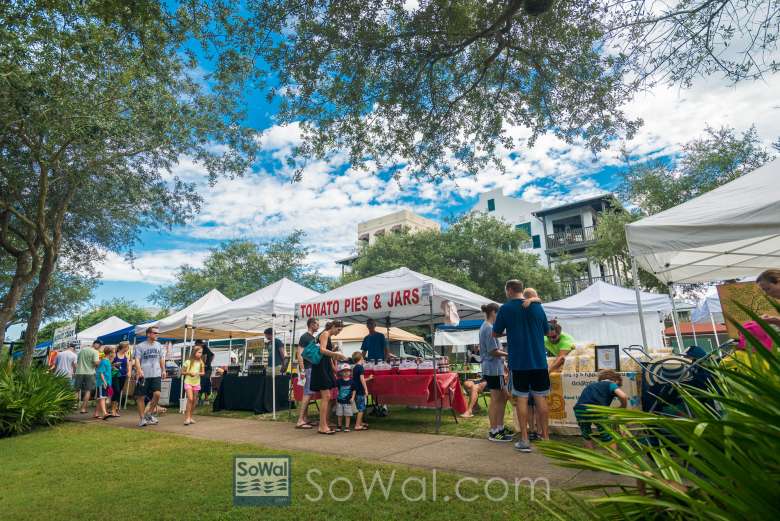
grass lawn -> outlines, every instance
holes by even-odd
[[[403,406],[389,406],[390,415],[382,418],[367,416],[366,421],[372,428],[393,431],[436,434],[435,418],[436,411],[428,409],[414,409]],[[489,425],[487,410],[481,397],[479,403],[480,409],[475,408],[473,418],[458,418],[457,424],[450,410],[443,410],[440,434],[463,437],[482,438],[487,436]],[[270,420],[272,416],[268,414],[257,415],[248,411],[225,411],[213,412],[211,405],[198,407],[196,414],[214,416],[240,418],[251,418],[259,420]],[[288,410],[277,412],[277,419],[285,421],[297,421],[298,409],[293,409],[291,418]],[[582,445],[583,441],[580,436],[565,436],[551,435],[552,439]],[[512,410],[508,404],[506,409],[505,420],[506,425],[513,428]],[[309,407],[309,416],[312,420],[317,418],[317,409],[313,406]],[[488,404],[490,398],[486,397]]]
[[[204,441],[146,430],[132,430],[104,425],[67,423],[56,427],[41,429],[27,435],[1,439],[2,469],[0,473],[0,511],[4,520],[71,519],[119,520],[162,519],[286,519],[340,519],[344,520],[383,519],[479,520],[552,519],[541,505],[530,500],[527,488],[520,488],[519,499],[515,500],[513,485],[507,500],[496,502],[484,498],[484,483],[464,483],[460,489],[464,498],[480,493],[480,498],[472,502],[442,500],[447,493],[453,494],[459,476],[437,472],[437,501],[431,499],[431,473],[406,467],[366,463],[362,461],[304,453],[279,452],[252,445]],[[232,457],[241,454],[260,455],[289,454],[292,458],[292,507],[232,507]],[[386,483],[395,471],[395,482],[387,499],[376,488],[370,500],[366,499],[357,470],[362,469],[368,482],[375,471],[379,471]],[[414,503],[404,499],[400,484],[409,477],[428,479],[427,499]],[[329,496],[328,483],[341,475],[353,482],[355,494],[351,500],[337,501]],[[318,469],[323,473],[312,478],[322,489],[325,497],[317,502],[308,500],[318,492],[306,476],[309,469]],[[342,479],[332,490],[341,499],[349,493],[349,485]],[[407,496],[415,497],[421,493],[419,482],[409,482]],[[568,502],[563,494],[553,491],[552,501]],[[545,502],[544,491],[537,491],[537,499]],[[502,489],[493,487],[492,496],[500,495]]]

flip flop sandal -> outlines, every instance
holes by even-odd
[[[325,432],[321,431],[318,431],[318,434],[327,435],[335,435],[336,433],[336,431],[329,431]]]
[[[364,431],[369,430],[368,427],[364,426],[360,426],[362,427],[356,427],[352,430],[357,431]]]
[[[299,424],[301,425],[296,425],[295,428],[298,429],[309,430],[313,428],[313,426],[309,424]]]

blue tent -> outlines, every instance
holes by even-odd
[[[53,345],[52,341],[46,341],[38,344],[34,347],[33,356],[35,358],[44,357],[47,355],[48,351]],[[17,359],[21,358],[24,354],[23,344],[21,342],[17,344],[18,349],[15,348],[12,354],[13,359]]]
[[[437,327],[438,330],[447,331],[458,331],[480,329],[484,320],[480,319],[474,320],[464,320],[460,321],[458,325],[454,325],[442,324]]]
[[[98,337],[97,340],[104,344],[115,345],[122,341],[127,341],[131,343],[145,341],[146,337],[140,335],[136,337],[135,330],[135,326],[129,326],[118,330]],[[179,340],[174,338],[159,338],[158,341],[163,342]]]

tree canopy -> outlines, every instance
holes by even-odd
[[[78,331],[82,331],[110,317],[115,316],[133,325],[140,324],[168,316],[168,310],[162,310],[158,313],[154,313],[126,299],[118,298],[103,302],[83,314],[71,313],[67,319],[50,322],[39,330],[37,342],[41,342],[51,340],[55,329],[78,318]]]
[[[704,131],[704,136],[684,144],[678,158],[653,161],[629,165],[619,189],[620,196],[630,205],[630,211],[622,209],[604,212],[600,215],[594,232],[596,241],[587,251],[589,257],[608,264],[625,280],[630,280],[630,260],[624,225],[673,207],[735,179],[761,166],[773,158],[773,154],[761,142],[754,127],[741,133],[730,127],[715,128],[707,127]],[[664,289],[662,284],[653,276],[640,269],[640,284],[647,288]]]
[[[223,175],[241,175],[252,162],[257,146],[255,132],[242,125],[244,114],[234,72],[222,70],[206,77],[189,45],[192,39],[199,40],[214,20],[198,1],[171,5],[153,0],[113,1],[36,0],[0,3],[0,134],[0,247],[15,263],[14,272],[0,308],[0,339],[26,288],[35,280],[26,341],[25,363],[29,363],[36,331],[42,319],[52,277],[66,250],[76,251],[84,263],[94,262],[107,250],[128,251],[142,228],[181,224],[199,208],[200,198],[193,185],[169,173],[183,156],[203,166],[211,182]]]
[[[320,291],[326,290],[330,281],[307,263],[307,256],[310,251],[303,243],[304,235],[302,231],[296,231],[288,236],[263,243],[241,240],[223,242],[219,247],[211,249],[201,268],[185,265],[179,267],[173,284],[158,288],[149,299],[160,305],[172,308],[180,308],[190,304],[212,289],[217,289],[229,298],[236,299],[269,285],[285,277],[309,288]]]
[[[595,151],[606,147],[615,136],[631,138],[640,122],[625,115],[622,107],[638,91],[660,81],[686,86],[696,77],[715,75],[732,81],[759,78],[780,68],[775,58],[780,13],[773,0],[677,0],[661,3],[644,0],[422,0],[416,3],[402,0],[257,0],[247,3],[247,11],[222,17],[228,37],[223,38],[225,67],[247,71],[271,100],[280,100],[277,122],[300,124],[305,138],[294,158],[324,157],[340,148],[348,149],[353,166],[369,159],[380,162],[406,162],[413,173],[438,176],[461,170],[474,173],[492,161],[500,166],[500,148],[520,152],[547,131],[569,142],[580,140]]]
[[[505,300],[504,285],[506,280],[515,278],[536,289],[543,298],[550,300],[560,297],[560,289],[554,278],[552,271],[540,265],[538,257],[519,249],[528,239],[527,235],[504,222],[483,214],[468,214],[453,222],[443,231],[428,230],[411,233],[404,232],[388,234],[365,248],[352,266],[352,271],[339,282],[346,283],[401,267],[405,267],[446,281],[500,302]]]

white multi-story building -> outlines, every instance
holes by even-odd
[[[342,275],[350,267],[359,256],[362,249],[375,242],[378,238],[392,233],[407,232],[411,233],[424,230],[431,230],[440,231],[440,223],[418,215],[408,210],[400,210],[400,211],[359,223],[357,227],[357,247],[354,253],[346,258],[336,261],[342,268]]]
[[[504,195],[501,189],[496,189],[480,194],[478,201],[471,212],[481,212],[494,217],[507,223],[524,232],[528,236],[528,240],[523,246],[523,250],[537,255],[543,265],[547,266],[548,262],[543,238],[545,231],[541,220],[533,214],[541,209],[541,204],[529,202]]]

